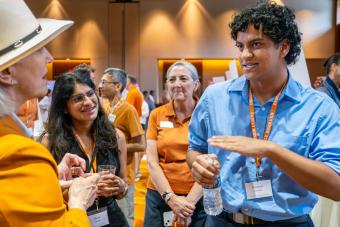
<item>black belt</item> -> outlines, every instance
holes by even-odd
[[[308,221],[309,217],[308,215],[305,215],[289,219],[276,221],[267,221],[263,220],[253,217],[251,217],[241,213],[228,213],[223,211],[220,215],[218,215],[220,218],[227,219],[239,224],[255,225],[260,224],[266,224],[285,223],[303,223]]]

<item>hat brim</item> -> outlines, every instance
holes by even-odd
[[[11,51],[1,56],[0,57],[0,71],[1,71],[16,63],[24,58],[28,56],[32,53],[41,48],[51,41],[68,28],[73,24],[73,21],[62,20],[48,19],[43,18],[41,19],[37,19],[42,29],[40,33],[28,41],[18,48]]]

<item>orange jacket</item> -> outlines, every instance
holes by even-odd
[[[9,116],[0,118],[0,226],[3,227],[11,226],[16,227],[23,226],[27,227],[56,226],[68,226],[72,227],[83,226],[91,226],[85,212],[79,209],[75,209],[67,210],[66,206],[63,202],[62,192],[59,183],[56,163],[48,150],[41,145],[28,138],[23,135],[19,126]]]

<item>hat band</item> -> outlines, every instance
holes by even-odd
[[[42,29],[40,25],[39,25],[37,29],[36,29],[31,33],[22,39],[17,41],[13,44],[1,50],[0,51],[0,56],[1,56],[8,53],[9,52],[18,48],[28,41],[30,40],[41,32]]]

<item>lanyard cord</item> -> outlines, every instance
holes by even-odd
[[[263,140],[268,140],[270,132],[272,128],[273,122],[278,105],[278,102],[283,90],[285,87],[288,81],[288,79],[287,79],[276,96],[275,97],[270,111],[268,121],[267,119],[265,131],[263,136]],[[254,139],[258,139],[257,134],[255,116],[254,103],[253,94],[250,86],[250,82],[248,80],[248,96],[249,106],[250,118],[252,135]],[[258,179],[259,173],[259,169],[261,165],[261,159],[260,157],[256,157],[256,176]]]
[[[96,170],[94,166],[93,165],[95,162],[96,157],[97,149],[95,149],[95,140],[93,137],[93,143],[91,145],[91,150],[88,149],[88,148],[83,142],[79,136],[75,131],[73,128],[73,132],[79,145],[80,145],[81,150],[86,154],[89,160],[89,166],[87,166],[86,171],[87,173],[91,172],[91,168],[93,171],[94,172],[96,172]],[[90,157],[89,153],[92,153],[92,157]]]
[[[120,98],[117,103],[113,106],[112,107],[110,103],[109,102],[108,109],[108,114],[112,114],[118,109],[119,109],[123,102],[122,98],[121,100]]]

